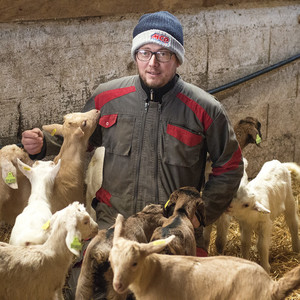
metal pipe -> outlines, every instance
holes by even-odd
[[[216,88],[209,90],[208,93],[213,94],[217,93],[230,88],[234,86],[238,85],[256,77],[257,77],[271,71],[284,65],[292,62],[300,58],[300,54],[295,55],[285,60],[270,66],[258,71],[246,76],[226,84]]]

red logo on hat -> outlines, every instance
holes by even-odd
[[[155,39],[159,41],[164,43],[165,44],[169,43],[169,38],[166,36],[162,35],[158,33],[154,33],[151,37],[151,39]]]

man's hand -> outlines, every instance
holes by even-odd
[[[21,141],[23,145],[25,150],[31,155],[34,155],[40,153],[43,145],[43,135],[42,131],[38,128],[35,128],[31,130],[27,130],[22,133],[22,139]]]

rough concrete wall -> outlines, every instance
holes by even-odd
[[[70,20],[13,23],[0,23],[0,66],[1,70],[0,91],[0,115],[1,121],[0,146],[20,141],[20,133],[25,129],[61,121],[64,114],[75,111],[80,111],[85,103],[99,83],[122,76],[136,73],[135,66],[130,57],[132,30],[141,14],[129,14],[121,16]],[[300,27],[298,20],[300,4],[283,6],[222,9],[200,9],[176,11],[175,15],[180,19],[184,27],[186,58],[185,62],[179,69],[180,75],[187,81],[198,85],[207,90],[227,83],[266,67],[300,52]],[[249,160],[250,176],[256,172],[265,160],[276,158],[286,161],[296,161],[300,164],[299,139],[300,100],[299,91],[299,60],[295,62],[251,81],[216,95],[226,108],[233,124],[242,117],[250,115],[258,117],[262,123],[263,142],[260,149],[251,144],[244,154]]]
[[[186,9],[196,9],[221,5],[228,5],[232,7],[234,5],[258,5],[261,7],[269,7],[283,2],[296,3],[298,0],[237,0],[159,0],[109,0],[44,0],[0,0],[0,22],[43,20],[75,18],[89,17],[112,16],[116,15],[134,13],[140,14],[160,10],[167,10],[171,12],[175,12]]]

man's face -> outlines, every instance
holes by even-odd
[[[173,78],[176,73],[176,68],[180,66],[177,58],[174,53],[171,57],[170,61],[166,62],[159,62],[156,58],[154,54],[149,61],[142,61],[136,58],[136,63],[138,68],[138,72],[140,76],[146,85],[150,88],[159,88],[165,85]],[[142,46],[139,50],[149,50],[153,52],[162,51],[169,51],[161,46],[156,44],[147,44]]]

